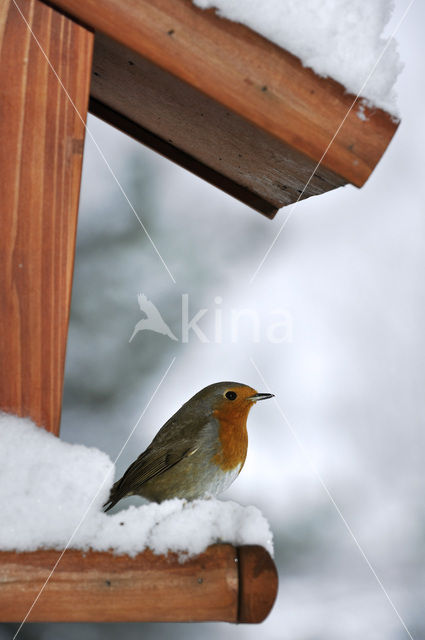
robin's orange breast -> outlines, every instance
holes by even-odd
[[[242,469],[247,455],[248,437],[246,424],[250,406],[242,406],[230,406],[220,407],[214,410],[213,415],[217,419],[219,426],[218,436],[220,441],[221,449],[218,453],[213,456],[212,460],[222,471],[227,472],[239,467],[239,471]]]

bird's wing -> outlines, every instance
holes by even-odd
[[[154,477],[163,473],[192,453],[196,450],[192,443],[179,443],[178,447],[174,446],[172,449],[168,447],[157,449],[151,449],[150,447],[138,457],[134,463],[128,468],[122,479],[127,486],[131,485],[132,489],[139,487]]]
[[[146,314],[148,318],[161,318],[159,311],[151,300],[149,300],[145,294],[138,294],[138,300],[139,306],[142,312]]]
[[[107,511],[120,500],[130,494],[137,493],[139,488],[148,481],[157,476],[165,472],[178,463],[184,458],[191,455],[197,450],[197,446],[188,441],[182,441],[177,446],[149,447],[132,463],[125,473],[122,478],[113,485],[109,499],[105,506],[110,503],[106,510]]]
[[[138,303],[141,310],[144,311],[146,303],[148,302],[148,300],[145,294],[139,293],[137,297],[138,299]]]

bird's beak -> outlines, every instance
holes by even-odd
[[[250,400],[254,402],[256,402],[260,400],[263,400],[268,399],[274,397],[274,394],[268,393],[257,393],[247,398]]]

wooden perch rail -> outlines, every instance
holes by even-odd
[[[95,31],[94,54],[90,109],[93,113],[271,218],[279,208],[297,200],[322,193],[347,183],[362,187],[383,154],[398,126],[390,115],[379,109],[364,109],[364,118],[358,118],[361,97],[348,114],[354,98],[332,79],[319,77],[312,70],[304,68],[299,59],[244,26],[219,17],[211,10],[200,10],[189,0],[53,0],[55,5],[79,19]],[[338,133],[324,157],[324,153],[337,131]]]
[[[277,591],[277,574],[273,561],[265,550],[258,546],[243,546],[238,548],[223,544],[209,547],[204,553],[181,564],[175,555],[157,556],[148,550],[134,558],[96,552],[83,553],[74,549],[66,552],[31,612],[27,621],[47,621],[62,622],[87,621],[91,622],[146,621],[220,621],[250,623],[259,623],[268,615],[274,603]],[[59,556],[60,551],[49,550],[26,553],[0,552],[0,622],[20,622],[24,618]]]

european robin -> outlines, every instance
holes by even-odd
[[[139,495],[149,500],[158,502],[177,497],[189,500],[217,495],[227,489],[240,473],[246,459],[248,440],[246,424],[248,413],[255,402],[273,397],[271,393],[259,393],[248,385],[232,382],[219,382],[202,389],[188,401],[165,423],[146,450],[131,464],[121,479],[114,483],[108,500],[104,505],[106,512],[120,500],[131,495]]]

